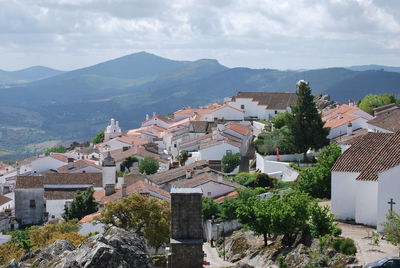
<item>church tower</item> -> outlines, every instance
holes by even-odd
[[[107,126],[104,135],[104,141],[107,141],[116,137],[120,136],[122,132],[120,127],[119,126],[119,122],[112,118],[110,121],[110,125]]]

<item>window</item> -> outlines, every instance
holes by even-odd
[[[274,113],[277,114],[278,112],[276,109]]]
[[[174,144],[174,148],[177,148],[177,144]]]
[[[232,154],[232,150],[226,150],[226,154]]]
[[[241,109],[245,109],[245,105],[241,105]]]
[[[208,192],[207,195],[210,196],[211,196],[211,192]]]
[[[35,208],[36,207],[36,203],[35,200],[30,200],[30,208]]]

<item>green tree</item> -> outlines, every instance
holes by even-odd
[[[295,185],[298,190],[305,192],[309,194],[315,198],[330,198],[331,194],[331,169],[334,164],[341,153],[340,147],[336,144],[332,143],[323,150],[318,157],[316,165],[313,167],[308,168],[301,171]]]
[[[132,164],[139,161],[136,157],[132,156],[130,156],[125,159],[123,159],[125,160],[121,163],[120,168],[123,173],[126,169],[128,170],[134,165]]]
[[[227,153],[222,159],[222,167],[224,172],[227,173],[231,173],[236,167],[240,165],[241,160],[241,156],[240,153],[233,154],[231,153]]]
[[[60,146],[52,147],[46,150],[45,155],[47,156],[51,154],[49,153],[63,153],[67,152],[67,148],[66,148],[62,145],[58,145]]]
[[[98,132],[96,136],[94,137],[92,141],[94,145],[95,144],[102,143],[104,140],[104,135],[105,131],[104,130],[99,132]]]
[[[93,196],[94,191],[93,188],[88,188],[84,191],[78,191],[75,197],[69,205],[65,203],[64,212],[62,216],[66,221],[74,219],[78,219],[79,220],[83,218],[85,216],[89,214],[93,213],[97,211],[97,205],[94,200],[95,200]]]
[[[292,109],[293,113],[293,117],[289,124],[289,129],[293,137],[294,145],[298,152],[302,152],[304,155],[304,160],[307,161],[307,152],[310,148],[316,150],[317,150],[329,144],[327,137],[329,133],[329,128],[324,128],[324,124],[314,102],[314,98],[308,83],[299,80],[297,91],[297,104]]]
[[[391,243],[396,246],[400,248],[400,214],[397,214],[399,213],[393,211],[393,212],[388,213],[386,222],[382,223],[382,225],[384,229],[385,238]],[[400,256],[400,251],[399,254]]]
[[[278,128],[279,129],[285,126],[288,126],[293,117],[292,113],[291,113],[287,111],[286,112],[280,113],[278,115],[271,119],[271,121],[273,124],[274,128]]]
[[[189,156],[189,152],[186,150],[182,150],[178,156],[177,155],[177,159],[182,167],[183,166],[184,166],[186,161],[188,160]]]
[[[153,174],[157,172],[159,168],[159,164],[157,160],[151,157],[145,157],[144,159],[140,160],[139,165],[139,171],[140,173],[148,175]]]
[[[256,178],[254,182],[254,187],[258,187],[271,189],[274,188],[274,180],[267,175],[268,174],[262,173],[258,173]]]
[[[370,94],[366,96],[359,102],[358,107],[362,110],[372,115],[374,114],[374,113],[373,109],[381,106],[393,103],[399,102],[400,101],[396,99],[393,94],[389,94],[385,93],[386,94],[377,94],[379,95]]]
[[[107,203],[105,208],[101,214],[100,221],[106,224],[110,224],[128,230],[133,230],[139,234],[144,236],[148,242],[150,246],[154,247],[157,251],[164,244],[169,242],[170,232],[170,219],[171,215],[170,204],[166,201],[162,201],[155,198],[147,198],[139,194],[134,194],[119,201],[111,202]]]
[[[221,218],[230,220],[233,219],[237,219],[237,215],[236,210],[239,205],[240,201],[240,199],[238,198],[225,198],[223,203],[221,205],[221,212],[220,214]]]
[[[269,207],[271,220],[270,228],[272,233],[278,235],[284,235],[283,244],[287,246],[291,246],[296,236],[301,232],[310,230],[309,229],[308,221],[309,222],[311,198],[307,194],[297,191],[294,191],[284,194],[282,198],[270,198],[271,202]]]
[[[319,203],[315,203],[310,206],[310,223],[309,221],[310,231],[311,235],[315,238],[321,237],[325,235],[331,235],[336,233],[338,228],[335,223],[335,219],[328,206],[321,206],[317,204]]]
[[[213,216],[216,218],[220,216],[221,212],[221,205],[217,203],[213,200],[209,198],[205,197],[203,197],[202,200],[202,212],[203,218],[204,220],[213,218]]]
[[[254,145],[258,153],[265,155],[271,155],[276,154],[276,149],[279,149],[280,153],[292,153],[296,152],[296,148],[294,146],[293,140],[293,136],[287,126],[284,126],[280,128],[276,128],[271,132],[265,132],[260,134],[254,142]]]

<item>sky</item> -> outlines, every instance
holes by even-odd
[[[195,60],[203,58],[212,58],[229,67],[271,68],[282,69],[306,69],[367,64],[378,64],[394,66],[400,66],[400,0],[179,0],[0,0],[0,70],[14,70],[39,65],[65,70],[70,70],[88,66],[132,53],[144,51],[175,60]]]

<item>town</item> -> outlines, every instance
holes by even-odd
[[[214,267],[310,267],[359,267],[386,257],[398,256],[400,197],[398,193],[400,169],[400,101],[392,95],[369,95],[360,100],[351,100],[342,104],[324,95],[311,95],[312,84],[300,79],[295,86],[296,93],[274,92],[240,92],[221,101],[198,107],[186,106],[165,116],[149,111],[138,129],[123,129],[117,118],[111,119],[104,129],[90,142],[50,148],[43,154],[9,163],[0,163],[0,250],[0,264],[17,261],[30,250],[49,245],[59,239],[75,241],[75,247],[93,233],[103,234],[110,224],[126,230],[133,229],[145,237],[151,254],[155,256],[171,255],[170,263],[181,263],[176,267],[200,267],[210,264]],[[60,236],[46,242],[28,241],[32,233],[52,225],[68,224],[75,219],[75,239],[58,230]],[[29,230],[23,246],[15,242],[19,230]],[[255,249],[263,247],[265,251],[262,255]],[[131,213],[129,220],[124,217],[124,213]],[[142,223],[135,222],[142,216]],[[185,266],[185,260],[193,265]],[[400,258],[388,261],[400,262]]]

